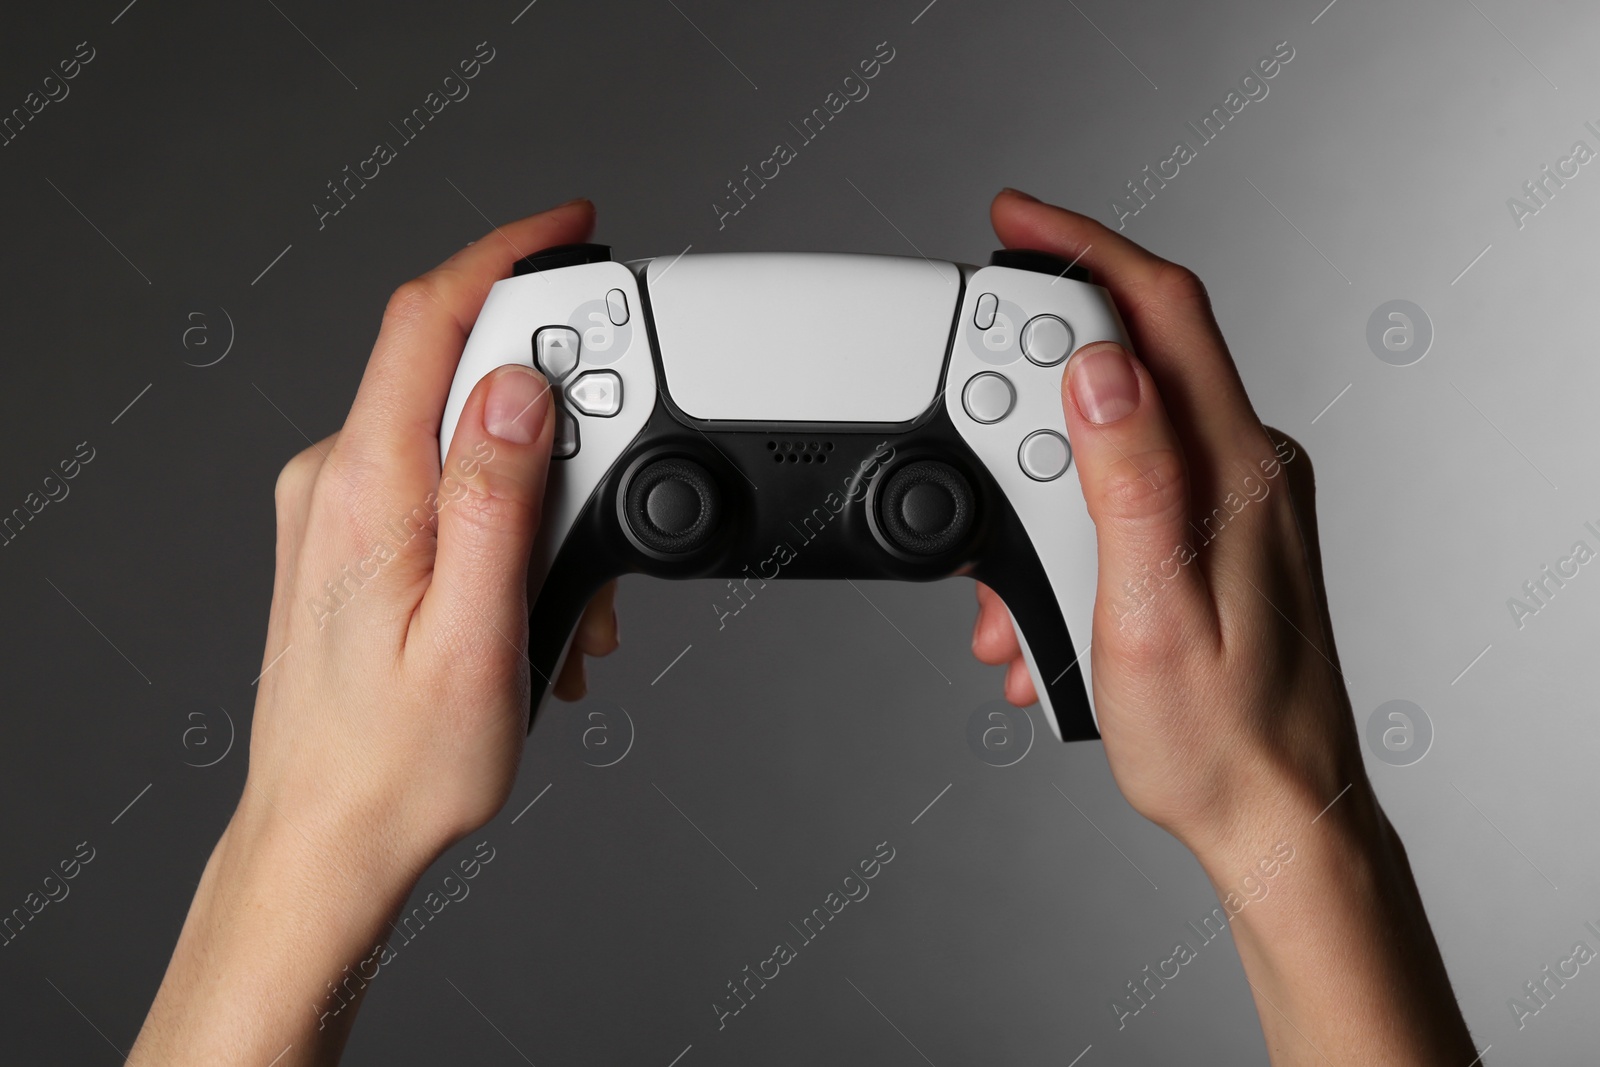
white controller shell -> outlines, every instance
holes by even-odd
[[[559,561],[578,551],[579,523],[621,522],[605,492],[621,485],[622,468],[664,432],[706,440],[739,466],[736,437],[864,435],[894,439],[901,429],[949,423],[968,453],[951,461],[980,467],[1013,511],[1040,569],[1076,652],[1064,658],[1055,633],[1049,650],[1033,647],[1026,624],[1016,628],[1052,732],[1064,737],[1055,706],[1066,674],[1093,716],[1088,654],[1097,581],[1095,534],[1069,453],[1064,471],[1047,481],[1025,472],[1019,448],[1040,430],[1067,437],[1061,390],[1067,353],[1099,340],[1127,343],[1121,321],[1107,291],[1072,277],[1007,266],[976,267],[901,257],[828,254],[715,254],[619,263],[602,260],[533,271],[494,284],[466,345],[444,413],[439,444],[444,458],[468,395],[482,378],[503,364],[537,365],[534,340],[542,329],[566,326],[579,336],[577,368],[552,383],[560,405],[577,426],[578,449],[552,463],[540,534],[530,564],[529,602],[537,607]],[[588,415],[567,401],[565,390],[592,370],[617,375],[622,401],[614,414]],[[1012,408],[996,421],[981,421],[968,412],[967,383],[985,374],[1001,376],[1013,389]],[[869,577],[875,545],[841,565]],[[569,625],[556,656],[534,666],[552,678],[571,632]],[[612,570],[651,569],[612,552]],[[669,573],[720,573],[713,562],[683,571],[668,563]],[[779,473],[750,465],[744,478],[775,479]],[[1040,325],[1032,356],[1023,344],[1038,319]],[[785,494],[753,493],[765,509]],[[913,568],[881,577],[923,577]],[[617,324],[618,293],[625,304],[625,322]],[[1013,585],[1007,604],[1028,592]],[[1088,725],[1065,736],[1093,736]],[[981,575],[981,566],[952,571]]]

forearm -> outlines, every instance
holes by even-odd
[[[1258,841],[1252,849],[1233,845],[1204,849],[1199,855],[1227,911],[1234,912],[1230,926],[1258,1009],[1274,1067],[1338,1064],[1467,1066],[1477,1055],[1455,1000],[1402,846],[1362,776],[1338,801],[1319,814],[1307,798],[1270,806],[1275,829],[1252,834]],[[1279,862],[1273,876],[1264,878],[1259,855],[1273,851]],[[1290,861],[1280,862],[1286,845]]]
[[[273,600],[250,734],[249,784],[207,866],[161,987],[130,1059],[138,1064],[302,1064],[334,1062],[349,1030],[362,989],[390,959],[391,924],[421,874],[451,842],[492,819],[507,800],[526,737],[529,690],[526,662],[527,567],[537,532],[555,426],[550,384],[522,360],[491,370],[464,394],[450,392],[451,373],[488,291],[528,251],[585,241],[593,229],[593,205],[577,201],[499,228],[394,292],[346,426],[289,461],[274,487],[277,534]],[[574,653],[610,649],[614,628],[608,606],[574,641]],[[439,464],[439,412],[460,400],[445,464]],[[460,879],[447,879],[443,897],[431,892],[422,902],[429,913],[466,894]],[[581,675],[570,673],[563,691],[581,696]],[[461,859],[462,880],[475,876],[479,859]]]
[[[296,827],[251,789],[217,845],[207,865],[160,990],[129,1060],[131,1064],[273,1063],[275,1067],[336,1063],[359,1004],[362,967],[375,967],[374,954],[429,858],[382,841],[382,834],[347,834],[335,828]]]

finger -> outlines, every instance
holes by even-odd
[[[572,648],[586,656],[601,657],[609,655],[616,650],[619,644],[618,626],[614,607],[615,581],[606,584],[587,605],[577,625],[572,642]]]
[[[1203,286],[1191,271],[1155,255],[1092,218],[1041,202],[1012,189],[998,195],[990,208],[995,232],[1007,247],[1025,247],[1053,252],[1090,268],[1097,283],[1107,288],[1121,311],[1133,345],[1155,379],[1175,423],[1192,446],[1210,451],[1258,443],[1260,424],[1217,325]]]
[[[979,605],[973,636],[973,653],[981,663],[993,666],[1004,665],[1021,655],[1020,643],[1010,615],[999,595],[982,583],[975,583]]]
[[[1178,267],[1090,217],[1041,201],[1026,193],[1010,188],[1001,191],[991,203],[991,220],[997,235],[1007,247],[1027,247],[1065,256],[1094,272],[1095,282],[1128,299],[1130,308],[1141,309],[1148,303],[1161,301],[1161,285]]]
[[[1025,707],[1037,702],[1037,692],[1024,658],[1019,657],[1010,662],[1004,685],[1004,693],[1007,701],[1018,707]]]
[[[1190,484],[1183,448],[1147,369],[1119,344],[1104,341],[1081,348],[1069,359],[1063,381],[1063,407],[1083,496],[1096,529],[1099,569],[1095,631],[1097,647],[1104,633],[1121,633],[1134,621],[1133,634],[1180,636],[1189,626],[1173,620],[1204,619],[1214,634],[1215,615],[1203,572],[1191,562],[1189,514]]]
[[[575,629],[566,657],[553,687],[554,696],[564,701],[574,702],[582,699],[587,693],[585,656],[607,656],[619,646],[618,626],[613,606],[615,581],[606,584],[586,606]]]
[[[437,546],[432,580],[424,597],[418,621],[437,630],[440,641],[526,644],[528,564],[540,518],[553,434],[553,402],[547,381],[534,369],[514,364],[498,368],[479,382],[467,399],[439,484],[437,496]],[[504,640],[480,633],[486,623]]]
[[[340,451],[349,455],[351,467],[378,471],[385,495],[409,505],[431,489],[438,472],[438,432],[449,389],[467,337],[493,283],[509,276],[515,261],[546,246],[583,241],[593,228],[594,208],[588,201],[579,200],[498,228],[427,273],[401,286],[392,296],[348,420]]]
[[[1006,699],[1018,707],[1025,707],[1037,701],[1036,690],[1021,650],[1021,646],[1012,617],[999,595],[982,582],[975,584],[979,607],[973,642],[974,655],[982,662],[992,666],[1004,666],[1008,668],[1003,688]]]
[[[555,696],[565,702],[576,702],[583,699],[587,693],[587,686],[584,656],[575,649],[571,648],[552,688]]]

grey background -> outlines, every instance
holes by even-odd
[[[1600,984],[1587,970],[1519,1031],[1506,1002],[1600,920],[1592,679],[1600,581],[1585,569],[1519,631],[1505,603],[1600,518],[1593,435],[1595,254],[1600,178],[1589,166],[1520,230],[1505,202],[1600,120],[1600,15],[1589,3],[1488,0],[1082,4],[597,2],[237,6],[118,1],[12,11],[0,47],[0,110],[13,108],[82,39],[98,56],[1,156],[6,389],[0,393],[0,511],[10,511],[85,439],[97,457],[0,555],[5,726],[0,752],[0,910],[10,911],[82,840],[98,851],[71,888],[0,952],[7,1059],[109,1063],[134,1040],[209,849],[237,797],[270,591],[273,477],[287,457],[341,424],[388,292],[489,226],[581,194],[600,204],[600,237],[628,256],[745,249],[844,249],[984,261],[989,196],[1008,183],[1111,220],[1110,199],[1284,39],[1296,58],[1126,229],[1130,236],[1202,273],[1258,409],[1314,455],[1334,618],[1357,716],[1406,698],[1432,719],[1433,750],[1410,767],[1368,760],[1377,789],[1406,841],[1464,1009],[1489,1062],[1572,1063],[1592,1059]],[[1215,904],[1193,859],[1119,799],[1098,745],[1040,742],[1014,767],[990,767],[967,748],[968,718],[1001,684],[968,656],[969,585],[775,585],[718,633],[711,584],[622,583],[623,650],[591,671],[595,693],[628,709],[637,733],[625,760],[596,769],[581,706],[541,721],[508,810],[483,831],[497,858],[373,984],[347,1062],[994,1063],[1265,1062],[1259,1029],[1231,942],[1217,940],[1121,1032],[1108,1003]],[[896,860],[745,1012],[717,1032],[712,1000],[884,839]],[[483,40],[497,58],[348,208],[319,231],[311,202]],[[711,202],[886,39],[895,60],[743,213],[718,230]],[[1366,348],[1367,316],[1391,298],[1419,303],[1437,331],[1426,359],[1397,369]]]

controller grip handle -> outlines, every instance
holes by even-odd
[[[585,609],[604,584],[617,576],[613,568],[594,558],[584,559],[585,553],[563,552],[544,576],[530,573],[529,592],[530,617],[527,655],[531,668],[529,730],[530,734],[540,708],[548,697],[570,650],[570,645]]]
[[[1061,607],[1035,551],[1029,546],[1015,545],[1013,551],[1003,553],[990,565],[974,570],[974,576],[992,588],[1001,598],[1010,613],[1040,701],[1063,741],[1098,740],[1100,736],[1091,707],[1087,671],[1090,634],[1079,635],[1077,643],[1068,629]]]

